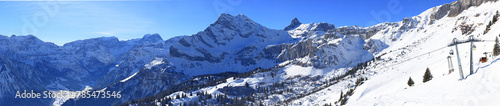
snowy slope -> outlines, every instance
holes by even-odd
[[[402,33],[389,34],[381,32],[392,29],[384,29],[380,32],[374,35],[371,39],[378,39],[390,46],[382,51],[376,56],[381,56],[381,59],[367,66],[362,72],[367,74],[361,74],[358,76],[370,78],[358,87],[345,87],[345,84],[334,85],[328,88],[338,90],[322,90],[291,103],[297,104],[333,104],[340,99],[339,89],[345,93],[349,89],[355,88],[353,95],[348,98],[347,104],[356,106],[363,105],[465,105],[493,105],[498,104],[500,81],[497,77],[500,63],[496,62],[499,57],[488,57],[488,62],[484,63],[478,63],[480,57],[484,57],[483,53],[492,51],[494,42],[491,41],[500,35],[500,24],[496,23],[491,26],[492,30],[485,34],[486,24],[491,21],[500,4],[499,2],[488,2],[476,7],[471,7],[455,17],[444,17],[429,24],[431,14],[435,13],[440,6],[428,10],[417,16],[408,19],[414,19],[416,28],[408,30]],[[459,45],[459,50],[462,66],[466,79],[460,80],[457,63],[455,47],[447,47],[454,37],[460,40],[467,40],[469,35],[474,35],[475,37],[487,41],[474,43],[477,49],[473,51],[474,55],[473,60],[474,71],[475,73],[469,76],[469,71],[470,43],[467,43]],[[430,82],[422,83],[423,75],[428,67],[434,77]],[[454,72],[449,73],[448,63],[447,59],[450,50],[454,50],[455,54],[451,55],[454,68]],[[464,25],[471,25],[475,29],[469,34],[463,34],[464,30],[459,29]],[[416,84],[410,87],[406,84],[410,76]]]
[[[370,105],[374,104],[389,105],[460,105],[464,104],[475,105],[493,105],[498,104],[500,80],[495,76],[499,74],[498,69],[500,69],[500,63],[496,62],[499,58],[488,57],[489,61],[485,63],[479,63],[479,58],[485,56],[481,53],[492,51],[494,42],[483,42],[475,43],[477,49],[473,51],[474,55],[473,59],[474,73],[468,77],[469,73],[470,43],[459,45],[459,51],[461,58],[462,66],[466,79],[459,81],[459,77],[456,54],[452,56],[453,63],[455,71],[448,74],[448,64],[446,58],[449,54],[450,48],[443,49],[433,53],[396,65],[385,68],[378,68],[372,70],[386,70],[387,72],[374,76],[358,89],[357,88],[353,97],[349,99],[348,105]],[[451,38],[468,39],[459,31],[450,33],[454,26],[456,21],[468,24],[473,24],[479,26],[471,34],[480,39],[487,40],[493,40],[500,35],[500,24],[496,23],[491,26],[492,30],[483,35],[486,25],[477,25],[481,23],[488,23],[499,9],[495,7],[500,6],[499,2],[493,3],[485,3],[478,7],[472,7],[455,17],[446,17],[438,21],[427,29],[427,33],[420,32],[423,36],[414,38],[421,39],[426,38],[427,40],[418,45],[414,48],[407,50],[407,57],[412,57],[419,54],[434,50],[451,42]],[[434,76],[433,80],[426,83],[422,83],[422,77],[426,67],[428,67]],[[405,84],[410,76],[416,83],[414,87],[409,87]],[[386,57],[395,57],[394,53],[389,53]],[[391,62],[386,65],[391,65]]]

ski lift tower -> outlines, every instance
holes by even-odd
[[[462,68],[461,62],[459,56],[460,58],[458,50],[458,46],[457,45],[461,43],[464,43],[460,41],[459,42],[457,38],[454,38],[452,43],[448,45],[449,47],[454,46],[456,47],[456,53],[457,51],[456,55],[457,53],[457,59],[459,68],[460,80],[464,79]]]
[[[477,49],[476,48],[476,46],[472,43],[475,42],[479,42],[482,40],[474,39],[474,36],[472,35],[470,35],[470,39],[466,42],[470,42],[471,43],[470,56],[470,74],[468,75],[472,75],[474,73],[473,70],[473,50]]]
[[[470,73],[469,75],[473,74],[473,52],[472,52],[475,47],[473,44],[473,42],[479,42],[482,40],[474,39],[473,35],[471,35],[469,39],[465,41],[460,41],[456,38],[453,39],[453,42],[448,45],[448,47],[455,46],[456,48],[457,59],[458,63],[460,76],[460,80],[464,79],[462,68],[462,67],[459,54],[458,47],[457,45],[459,44],[466,43],[470,42],[471,44],[470,53],[471,51],[470,56],[471,54],[470,59]]]

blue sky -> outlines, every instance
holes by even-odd
[[[45,41],[49,42],[53,42],[59,45],[72,41],[83,39],[107,36],[115,36],[122,40],[137,38],[141,38],[144,34],[154,33],[158,33],[165,39],[181,35],[191,35],[203,30],[212,23],[215,22],[220,13],[228,13],[234,15],[239,14],[243,14],[257,22],[269,28],[276,29],[282,29],[287,26],[295,16],[303,23],[320,22],[334,23],[337,27],[352,25],[369,26],[384,22],[394,22],[402,20],[405,17],[415,16],[432,7],[455,1],[453,0],[162,0],[140,1],[128,0],[124,1],[114,0],[88,0],[84,1],[78,0],[52,0],[57,2],[49,2],[41,0],[32,1],[28,0],[22,1],[18,1],[0,0],[0,34],[9,36],[13,34],[20,35],[32,34]]]

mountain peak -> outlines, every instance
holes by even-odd
[[[232,15],[226,13],[222,13],[219,17],[217,21],[230,21],[234,19],[248,19],[248,17],[242,14],[237,14],[236,16],[232,16]]]
[[[232,15],[226,13],[222,13],[214,24],[222,24],[220,25],[230,24],[236,21],[251,21],[248,17],[242,14],[237,14],[236,16],[232,16]]]
[[[234,17],[235,16],[233,16],[230,14],[226,13],[222,13],[222,15],[221,13],[218,20],[225,19],[229,18],[230,19]]]
[[[301,25],[302,23],[295,17],[291,22],[289,26],[285,27],[284,30],[290,30],[295,28]]]
[[[316,31],[327,31],[333,29],[335,29],[335,25],[323,22],[320,23],[319,22],[313,30]]]
[[[232,15],[226,13],[222,13],[218,18],[216,22],[213,24],[223,24],[231,22],[234,18]]]
[[[291,24],[301,23],[296,17],[292,20]]]
[[[161,40],[162,41],[164,40],[162,38],[159,34],[155,33],[153,34],[147,34],[143,36],[142,40],[151,41],[153,42]]]
[[[243,14],[238,14],[234,17],[236,18],[243,19],[250,19],[248,17]]]
[[[33,35],[26,35],[24,36],[11,36],[10,38],[15,41],[24,41],[39,42],[44,42],[40,40],[40,39]]]
[[[261,26],[261,25],[255,22],[246,16],[242,14],[238,14],[235,16],[229,15],[231,14],[224,13],[220,15],[218,19],[215,23],[211,24],[211,26],[215,26],[224,28],[233,29],[237,29],[246,26],[250,25],[254,25]]]

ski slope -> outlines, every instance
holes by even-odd
[[[499,9],[493,6],[500,6],[500,3],[487,3],[477,7],[473,7],[465,11],[460,15],[456,17],[445,17],[432,26],[428,27],[426,32],[409,35],[413,39],[405,39],[406,44],[413,41],[421,43],[407,50],[401,50],[407,54],[397,57],[403,53],[388,53],[384,58],[396,58],[393,63],[386,63],[386,67],[372,69],[371,71],[386,71],[373,77],[355,90],[355,92],[348,101],[347,105],[446,105],[497,105],[500,92],[500,62],[498,57],[488,57],[487,63],[479,63],[479,58],[485,56],[481,53],[492,51],[495,38],[500,34],[500,24],[493,24],[490,31],[486,34],[482,35],[486,25],[478,26],[472,34],[477,38],[488,41],[474,43],[477,49],[473,51],[473,65],[475,73],[470,74],[470,43],[466,43],[458,45],[463,72],[465,79],[459,81],[459,68],[457,64],[457,55],[455,47],[449,47],[442,49],[438,49],[450,43],[453,38],[461,40],[466,40],[468,36],[461,35],[460,31],[452,33],[450,33],[455,21],[463,21],[470,24],[486,23],[492,19],[489,15],[482,15],[488,13],[492,14]],[[425,83],[421,82],[426,68],[429,68],[434,78],[430,81]],[[455,72],[449,74],[447,56],[451,56]],[[416,84],[410,87],[406,84],[410,76]],[[391,50],[401,52],[392,48],[384,50],[386,53]],[[405,60],[417,56],[421,56],[405,62]],[[469,18],[465,20],[460,20],[460,16]],[[454,55],[449,54],[450,49],[454,51]],[[475,14],[482,14],[476,18]],[[436,52],[427,53],[437,49]],[[425,40],[417,41],[424,38]],[[402,46],[406,45],[404,42]]]
[[[472,7],[455,17],[445,17],[437,21],[433,24],[427,25],[426,18],[434,11],[432,8],[413,18],[419,21],[421,29],[415,30],[410,30],[401,34],[396,41],[390,39],[393,35],[376,33],[371,39],[379,39],[390,46],[376,55],[381,56],[381,60],[370,65],[362,71],[367,72],[359,77],[369,78],[361,86],[355,87],[354,93],[350,96],[346,104],[354,106],[379,105],[388,106],[409,105],[439,106],[446,105],[477,105],[481,106],[486,105],[490,106],[499,104],[500,92],[500,66],[499,57],[490,56],[493,48],[495,38],[500,36],[500,21],[492,25],[489,33],[483,34],[487,23],[492,20],[493,15],[499,10],[500,2],[489,2],[477,7]],[[344,83],[353,83],[352,79],[329,87],[323,90],[292,102],[295,105],[314,105],[333,104],[340,99],[340,91],[346,92],[349,88],[353,88]],[[471,48],[470,43],[458,44],[458,50],[463,72],[465,79],[459,81],[460,77],[457,56],[457,51],[454,46],[450,47],[446,46],[455,38],[459,40],[465,40],[469,39],[469,35],[463,35],[460,30],[453,30],[461,25],[472,25],[476,28],[471,34],[477,39],[485,40],[481,42],[474,42],[476,48],[473,52],[472,64],[474,73],[470,75],[470,52]],[[427,83],[422,82],[424,73],[428,67],[434,78]],[[449,73],[447,57],[451,56],[454,71]],[[488,55],[488,61],[484,63],[479,63],[479,59],[485,56],[483,52],[491,52]],[[407,83],[410,76],[415,83],[413,86],[409,87]],[[454,55],[450,55],[449,51],[453,49]]]
[[[485,67],[479,68],[476,73],[469,76],[463,80],[458,80],[458,75],[457,71],[450,74],[438,74],[434,73],[434,78],[430,82],[422,83],[422,78],[424,71],[413,72],[403,71],[384,74],[367,81],[361,86],[355,90],[355,94],[348,100],[348,105],[493,105],[498,104],[498,98],[500,98],[500,77],[497,76],[500,75],[500,62],[495,62]],[[409,88],[406,83],[410,75],[416,84]],[[436,69],[430,71],[434,72],[439,71]],[[488,64],[481,64],[479,66],[485,66]],[[447,70],[438,70],[442,72]]]

